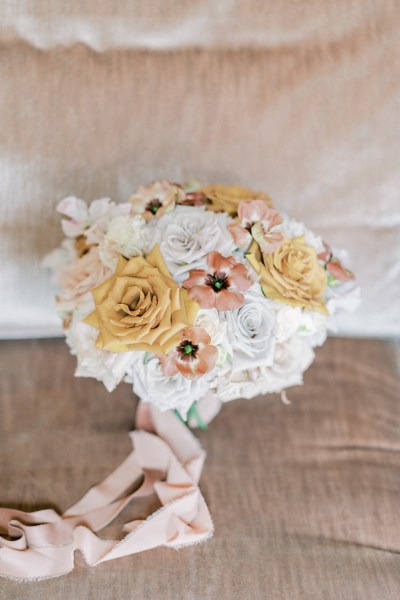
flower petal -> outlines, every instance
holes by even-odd
[[[75,197],[69,196],[60,201],[57,206],[57,212],[70,218],[76,223],[86,223],[88,216],[88,206],[86,202],[80,199]]]
[[[175,376],[178,372],[177,362],[178,356],[177,352],[175,349],[171,351],[165,356],[160,354],[157,356],[161,364],[164,373],[167,377],[171,377]]]
[[[211,341],[211,339],[207,332],[203,328],[199,327],[190,327],[192,328],[187,328],[181,331],[181,336],[182,340],[186,339],[190,341],[196,345],[200,344],[209,345]]]
[[[230,232],[236,244],[239,248],[243,248],[247,249],[250,245],[252,240],[252,236],[246,229],[241,226],[237,224],[228,225],[228,229]]]
[[[282,219],[279,213],[274,209],[266,206],[260,219],[264,226],[267,230],[273,227],[282,223]]]
[[[229,278],[231,287],[232,287],[239,291],[244,291],[248,290],[251,286],[251,282],[249,274],[245,266],[245,265],[238,263],[232,268]]]
[[[196,379],[200,377],[201,376],[196,373],[195,365],[198,363],[198,359],[194,359],[190,361],[183,361],[179,360],[177,363],[177,368],[180,373],[185,377],[189,379]]]
[[[258,238],[254,237],[259,244],[262,252],[266,254],[272,254],[283,244],[284,240],[284,235],[279,232],[272,232],[274,233],[269,233]]]
[[[201,308],[214,308],[216,299],[216,294],[213,289],[209,286],[203,285],[193,287],[189,291],[189,295],[191,299],[198,303]]]
[[[238,215],[242,225],[245,226],[250,225],[258,221],[261,221],[264,217],[266,209],[268,210],[269,208],[266,203],[262,200],[245,200],[240,203],[238,209]]]
[[[218,355],[218,349],[211,344],[200,349],[197,353],[196,357],[192,360],[184,361],[178,360],[176,364],[179,371],[184,377],[191,379],[197,379],[213,369],[216,363]]]
[[[223,290],[219,292],[216,298],[216,303],[215,305],[217,309],[223,311],[230,310],[234,310],[241,307],[244,303],[245,299],[242,293],[235,292],[228,290]]]
[[[205,282],[208,275],[206,271],[197,269],[195,269],[190,271],[189,278],[184,281],[182,285],[185,289],[190,289],[196,286],[204,286]]]
[[[212,345],[208,345],[198,351],[198,363],[196,367],[196,371],[199,375],[203,375],[212,370],[215,366],[218,356],[218,351],[217,347]]]
[[[208,254],[207,258],[207,262],[209,269],[213,272],[217,272],[222,273],[229,274],[230,270],[236,263],[235,259],[231,256],[232,257],[224,257],[218,251],[213,251]]]
[[[327,264],[327,270],[337,281],[344,282],[349,280],[354,279],[354,275],[348,270],[343,267],[340,262],[336,261],[332,261]]]

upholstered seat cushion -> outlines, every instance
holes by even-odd
[[[234,600],[272,599],[278,600],[398,600],[400,591],[400,401],[393,346],[383,342],[331,338],[318,352],[315,364],[306,375],[304,386],[289,390],[290,405],[284,405],[278,395],[227,404],[206,432],[197,432],[208,454],[201,485],[216,526],[215,538],[202,545],[179,550],[159,549],[89,569],[78,555],[76,571],[59,579],[27,584],[0,580],[0,599],[40,600],[102,598]],[[0,453],[1,475],[0,504],[30,509],[52,505],[64,511],[92,485],[108,474],[131,449],[127,434],[132,426],[136,401],[128,385],[122,385],[111,395],[96,381],[73,378],[74,360],[61,340],[3,342],[0,346]]]

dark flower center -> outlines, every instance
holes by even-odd
[[[161,207],[162,207],[162,204],[160,200],[156,198],[152,200],[146,205],[146,210],[150,211],[154,216]]]
[[[91,247],[88,243],[85,235],[81,234],[75,238],[74,245],[79,259],[88,253]]]
[[[184,360],[188,361],[192,359],[196,358],[196,354],[199,348],[199,346],[194,344],[189,340],[184,340],[178,347],[178,351],[182,360]]]
[[[230,288],[230,283],[228,277],[225,273],[216,272],[212,275],[208,275],[205,283],[211,287],[217,293],[224,289]]]

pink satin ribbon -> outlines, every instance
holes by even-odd
[[[213,535],[213,524],[206,504],[198,485],[205,458],[205,452],[189,429],[173,414],[142,407],[138,415],[139,426],[155,430],[155,434],[140,430],[130,433],[134,448],[130,455],[101,483],[93,487],[73,506],[61,515],[51,509],[29,512],[0,507],[0,569],[0,575],[19,580],[31,580],[56,577],[69,572],[74,568],[74,551],[79,549],[90,566],[160,546],[179,547],[204,541]],[[162,506],[145,519],[133,520],[122,526],[127,533],[121,540],[103,540],[95,534],[113,521],[129,503],[134,510],[136,500],[146,497],[154,498],[154,493]],[[132,493],[128,493],[135,484],[137,489]],[[144,509],[141,501],[139,511]]]

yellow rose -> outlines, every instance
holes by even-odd
[[[327,277],[325,272],[319,264],[315,250],[305,243],[304,237],[299,237],[291,240],[285,239],[282,245],[272,254],[262,253],[257,243],[253,242],[247,255],[248,260],[260,277],[260,283],[265,294],[269,298],[281,301],[295,307],[297,306],[321,312],[328,315],[323,298],[323,293],[327,284]]]
[[[226,212],[232,216],[237,216],[237,212],[238,206],[241,201],[260,199],[266,202],[268,206],[272,207],[273,205],[271,198],[266,194],[252,191],[252,190],[235,185],[230,186],[221,184],[217,184],[204,187],[200,190],[206,197],[210,204],[207,208],[216,212]]]
[[[179,332],[183,329],[192,326],[198,310],[198,305],[188,297],[188,293],[173,280],[167,268],[157,245],[147,257],[139,256],[127,260],[120,256],[115,275],[91,291],[97,308],[83,321],[99,330],[96,346],[109,351],[118,352],[137,350],[166,354],[180,342]]]

